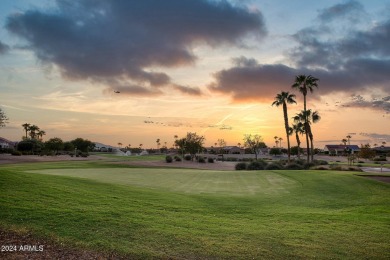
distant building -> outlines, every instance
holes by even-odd
[[[325,145],[324,150],[325,153],[331,155],[342,155],[347,154],[349,153],[354,154],[360,151],[360,149],[358,145]]]
[[[1,150],[3,148],[15,148],[17,143],[15,142],[10,141],[4,138],[0,137],[0,146]]]

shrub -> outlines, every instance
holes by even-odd
[[[267,170],[278,170],[283,169],[283,166],[281,164],[277,163],[272,163],[268,164],[265,168]]]
[[[174,158],[175,161],[182,161],[182,160],[179,156],[175,155]]]
[[[168,155],[168,156],[165,157],[165,161],[168,163],[172,163],[173,159],[172,157]]]
[[[373,161],[377,162],[382,161],[387,161],[386,157],[376,157],[378,158],[374,158]]]
[[[264,169],[267,164],[267,163],[261,160],[257,160],[259,161],[254,161],[250,162],[247,166],[247,170],[264,170]]]
[[[23,154],[19,151],[13,151],[12,150],[11,155],[16,156],[20,156]]]
[[[86,152],[84,152],[79,155],[82,157],[87,157],[90,155]]]
[[[315,166],[315,164],[310,162],[309,163],[305,163],[303,166],[304,169],[309,169],[314,166]]]
[[[245,162],[240,162],[235,165],[235,170],[246,170],[247,168],[247,163]]]
[[[288,163],[285,167],[285,169],[292,170],[302,170],[303,168],[303,166],[299,164],[293,163],[289,164]]]
[[[293,163],[298,164],[303,166],[306,162],[306,160],[302,159],[297,159],[293,161]]]
[[[323,160],[314,160],[314,164],[317,165],[328,165],[329,163],[327,161]]]
[[[366,163],[363,161],[358,161],[358,163]]]
[[[199,157],[198,160],[199,163],[205,163],[206,162],[204,158],[205,157]]]
[[[190,161],[192,159],[191,155],[185,155],[184,158],[185,160]]]
[[[208,158],[207,162],[208,160],[208,163],[214,163],[214,159],[212,158]]]
[[[327,170],[329,169],[323,166],[319,166],[321,167],[317,167],[316,170]]]

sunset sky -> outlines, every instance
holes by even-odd
[[[357,1],[265,0],[242,1],[170,0],[115,1],[103,0],[1,0],[0,8],[0,105],[10,119],[8,125],[0,130],[0,136],[17,142],[25,134],[21,124],[28,123],[37,125],[46,132],[45,140],[57,136],[66,141],[79,137],[115,146],[118,142],[135,147],[142,143],[144,147],[156,147],[156,138],[171,147],[175,135],[182,137],[188,132],[195,132],[205,136],[207,146],[213,145],[219,139],[224,139],[229,146],[242,142],[244,134],[260,134],[268,146],[274,146],[274,136],[281,136],[286,141],[282,108],[271,106],[276,94],[286,90],[296,94],[298,104],[289,106],[289,118],[304,109],[301,94],[291,89],[295,76],[301,74],[312,75],[320,79],[318,89],[308,96],[308,107],[319,112],[322,118],[313,127],[315,146],[321,148],[326,144],[339,144],[346,135],[352,135],[351,144],[374,143],[390,142],[390,1],[378,0]],[[291,137],[292,145],[296,145],[295,137]]]

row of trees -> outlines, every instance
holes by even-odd
[[[90,141],[86,139],[81,138],[77,138],[73,140],[65,142],[60,138],[56,137],[43,142],[41,140],[29,138],[26,138],[17,144],[17,150],[21,152],[31,153],[32,154],[36,154],[40,153],[44,151],[52,152],[56,154],[61,151],[71,152],[78,151],[87,153],[94,149],[95,144]]]
[[[41,129],[37,126],[33,124],[27,123],[26,123],[21,126],[23,127],[25,132],[25,137],[24,135],[23,139],[27,139],[30,137],[31,139],[35,139],[42,140],[43,135],[46,135],[46,133],[45,131]]]
[[[313,132],[311,126],[312,123],[316,123],[320,120],[320,116],[318,112],[307,108],[307,94],[313,92],[314,88],[317,88],[319,79],[316,78],[310,75],[309,76],[303,75],[297,75],[295,80],[291,87],[298,90],[303,96],[304,100],[304,106],[302,111],[293,117],[294,124],[290,126],[288,117],[288,113],[287,104],[296,104],[296,95],[292,94],[283,91],[276,95],[275,99],[272,105],[279,106],[283,106],[284,126],[286,133],[287,144],[288,162],[290,163],[291,148],[290,147],[290,137],[294,132],[296,137],[298,148],[298,152],[301,143],[299,137],[300,133],[302,135],[304,134],[306,138],[307,150],[307,162],[314,161],[314,151],[313,138],[314,140]],[[310,138],[310,144],[308,143]]]

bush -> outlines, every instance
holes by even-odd
[[[168,163],[172,163],[173,162],[173,158],[172,157],[168,155],[168,156],[165,157],[165,161]]]
[[[199,157],[198,160],[199,163],[206,163],[206,162],[204,158],[205,157]]]
[[[265,168],[267,170],[278,170],[283,169],[283,166],[281,164],[277,163],[272,163],[268,164]]]
[[[86,152],[84,152],[79,155],[82,157],[87,157],[90,155]]]
[[[323,166],[319,166],[321,167],[317,167],[316,170],[327,170],[329,169]]]
[[[240,162],[235,165],[235,170],[246,170],[247,168],[247,163],[245,162]]]
[[[299,164],[293,163],[289,164],[288,163],[285,167],[285,169],[290,170],[302,170],[303,168],[303,166]]]
[[[186,155],[185,154],[184,159],[188,161],[192,160],[192,159],[191,155]]]
[[[264,170],[264,169],[267,164],[267,163],[261,160],[257,161],[250,162],[247,166],[247,170]]]
[[[310,162],[308,163],[306,163],[303,165],[304,169],[309,169],[314,166],[315,166],[315,164]]]
[[[358,163],[366,163],[363,161],[358,161]]]
[[[329,163],[327,161],[323,160],[314,160],[314,164],[317,165],[328,165]]]
[[[177,161],[182,161],[182,159],[178,156],[174,156],[174,160]]]
[[[378,162],[383,161],[387,161],[386,157],[376,157],[378,158],[374,158],[373,161]]]
[[[207,162],[208,160],[208,163],[214,163],[214,159],[212,158],[208,158]]]
[[[11,155],[16,156],[20,156],[23,154],[19,151],[13,151],[12,150]]]

